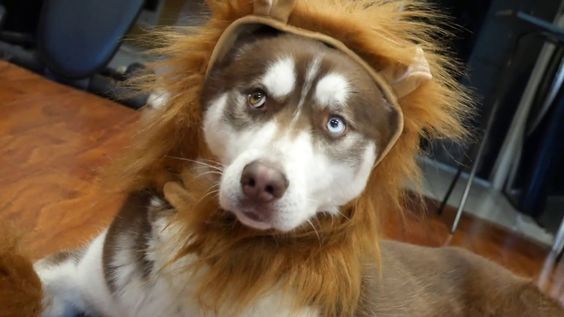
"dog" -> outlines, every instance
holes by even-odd
[[[446,137],[463,135],[460,118],[464,104],[464,91],[441,68],[441,56],[402,46],[387,52],[389,59],[404,61],[375,71],[340,44],[356,33],[342,30],[342,23],[323,24],[339,4],[352,22],[366,10],[391,23],[389,34],[418,24],[397,18],[397,7],[406,1],[362,2],[337,2],[326,6],[325,2],[255,1],[254,13],[306,26],[319,25],[331,30],[341,42],[332,42],[321,36],[287,32],[275,22],[255,27],[258,19],[250,20],[251,27],[223,45],[213,45],[228,23],[253,11],[246,1],[209,2],[217,18],[186,42],[169,47],[171,74],[163,81],[168,101],[146,117],[139,144],[109,172],[131,192],[112,224],[82,249],[58,253],[33,264],[42,285],[42,316],[239,316],[564,316],[564,310],[530,283],[489,261],[462,249],[421,247],[390,241],[378,241],[378,219],[386,209],[396,211],[400,206],[404,179],[418,176],[415,160],[420,135],[426,128]],[[421,14],[421,3],[414,1],[409,9]],[[192,59],[184,55],[190,46]],[[215,46],[214,54],[203,53]],[[425,29],[419,35],[425,42]]]

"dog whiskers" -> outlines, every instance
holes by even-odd
[[[206,159],[203,158],[199,159],[199,161],[206,162],[209,164],[216,166],[220,168],[223,168],[223,165],[219,162],[209,159]]]
[[[204,198],[208,195],[213,192],[214,193],[219,193],[219,189],[220,185],[218,184],[214,185],[209,187],[207,192],[203,195]]]
[[[314,225],[311,221],[312,220],[308,219],[307,222],[311,227],[314,231],[316,235],[319,242],[320,247],[322,244],[321,237],[318,231]]]
[[[350,217],[349,217],[344,214],[338,209],[337,208],[337,213],[344,218],[349,221],[351,221]]]
[[[222,176],[223,174],[223,173],[218,171],[212,170],[208,171],[206,171],[195,175],[195,178],[199,178],[207,175],[211,175]]]
[[[207,163],[203,161],[200,160],[196,160],[185,158],[174,156],[170,156],[170,155],[165,157],[172,159],[198,164],[201,166],[210,168],[211,169],[219,172],[223,172],[223,167],[220,163],[209,160],[207,160],[208,162]]]
[[[337,207],[336,206],[334,210],[338,213],[336,214],[338,214],[344,218],[349,221],[351,221],[350,217],[349,217],[342,213],[340,209]],[[305,199],[307,200],[317,204],[319,201],[314,199],[308,198]]]
[[[203,201],[207,198],[211,196],[215,195],[219,193],[219,189],[212,189],[205,194],[197,201],[196,205],[197,205]]]

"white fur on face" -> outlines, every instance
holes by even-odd
[[[315,76],[318,72],[320,67],[321,62],[321,58],[315,58],[309,65],[306,73],[304,85],[302,89],[300,98],[295,116],[296,119],[301,112],[306,98],[308,93],[311,88],[313,80]]]
[[[204,133],[207,144],[213,149],[218,158],[222,159],[226,158],[225,148],[220,145],[223,143],[222,139],[230,136],[231,129],[222,120],[227,104],[228,94],[224,93],[211,103],[211,105],[207,111],[203,121]]]
[[[282,125],[273,117],[269,120],[253,121],[246,104],[246,98],[240,90],[234,89],[229,91],[219,92],[217,96],[209,102],[207,110],[204,115],[204,135],[209,148],[225,167],[220,183],[219,200],[221,207],[234,213],[243,224],[261,230],[273,228],[282,231],[290,231],[305,223],[318,213],[325,212],[337,215],[340,207],[358,196],[364,189],[376,158],[375,144],[366,140],[364,136],[353,131],[341,139],[330,142],[320,142],[319,136],[313,136],[311,128],[296,132],[293,124]],[[269,66],[259,80],[274,96],[298,95],[296,109],[291,122],[299,117],[302,109],[310,101],[323,107],[330,107],[334,104],[345,108],[351,85],[345,76],[337,73],[331,73],[314,82],[321,68],[322,57],[316,56],[310,60],[304,72],[304,85],[296,88],[297,76],[296,62],[291,58],[279,59]],[[257,208],[243,203],[245,198],[241,185],[241,177],[243,169],[255,160],[269,161],[280,167],[288,182],[288,187],[284,195],[269,206],[275,211],[269,222],[259,222],[246,217],[245,213]],[[361,144],[364,149],[359,158],[346,159],[349,150]],[[237,117],[245,117],[248,125],[242,126],[229,121],[234,112]],[[307,100],[308,96],[312,96],[313,100]]]
[[[266,74],[262,80],[262,82],[272,96],[280,98],[288,95],[294,90],[296,81],[295,61],[290,57],[286,57],[277,61],[268,68]]]
[[[226,105],[227,93],[213,101],[205,115],[204,133],[209,146],[225,167],[221,181],[219,198],[221,207],[232,212],[246,225],[261,230],[273,228],[282,231],[289,231],[303,224],[320,212],[338,213],[338,208],[360,194],[365,186],[376,158],[375,147],[371,142],[363,153],[361,166],[352,166],[346,162],[332,158],[316,145],[310,132],[302,131],[297,136],[288,133],[274,121],[263,122],[248,129],[238,130],[232,128],[220,114],[226,106],[232,107],[238,105]],[[283,197],[274,203],[274,207],[277,212],[269,223],[257,222],[244,216],[241,201],[245,198],[241,188],[240,179],[244,166],[256,160],[265,160],[274,162],[281,166],[290,185]]]
[[[342,75],[336,73],[332,73],[325,76],[318,81],[315,92],[315,97],[318,104],[323,107],[340,106],[345,105],[349,94],[350,88],[349,84],[346,78]]]

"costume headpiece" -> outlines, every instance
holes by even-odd
[[[395,128],[388,143],[383,146],[379,154],[377,163],[383,159],[397,141],[403,129],[403,113],[398,103],[399,99],[409,94],[425,81],[432,79],[430,68],[423,51],[420,47],[414,46],[414,59],[411,65],[404,67],[391,67],[377,71],[355,52],[342,42],[328,34],[309,30],[289,23],[289,19],[295,6],[295,0],[254,0],[253,13],[236,20],[227,27],[219,39],[214,49],[206,70],[206,76],[216,63],[225,58],[239,38],[246,34],[251,34],[256,30],[262,27],[269,27],[283,33],[295,35],[319,41],[342,52],[364,68],[381,89],[385,97],[389,101],[397,115],[393,117],[398,121],[391,125]]]

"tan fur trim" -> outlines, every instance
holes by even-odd
[[[295,0],[255,0],[254,7],[254,15],[267,16],[279,21],[283,22],[287,22],[289,16],[295,5]]]
[[[425,53],[433,78],[396,102],[404,114],[404,128],[395,145],[374,170],[362,195],[341,211],[346,217],[333,219],[322,217],[313,220],[321,241],[321,247],[315,231],[306,227],[282,237],[270,232],[261,235],[240,225],[220,210],[213,195],[205,196],[210,187],[191,175],[182,184],[191,200],[179,202],[178,222],[186,227],[183,253],[203,254],[207,265],[212,269],[206,274],[201,294],[210,304],[239,305],[250,302],[268,288],[282,280],[305,303],[314,304],[329,316],[350,316],[358,305],[360,290],[360,262],[378,259],[378,220],[388,212],[401,212],[405,203],[405,183],[419,183],[420,171],[416,161],[422,138],[462,138],[467,134],[460,121],[469,110],[467,94],[454,78],[452,61],[440,48],[448,46],[436,41],[440,17],[430,9],[428,3],[418,0],[355,0],[310,0],[297,2],[288,20],[288,25],[330,36],[352,50],[377,72],[394,65],[411,65],[414,49],[418,44]],[[212,19],[205,25],[186,33],[162,32],[157,39],[165,43],[156,53],[169,56],[158,68],[166,71],[157,81],[150,77],[146,78],[146,89],[167,91],[171,96],[167,105],[157,111],[151,120],[144,123],[133,147],[108,173],[108,184],[120,184],[126,190],[157,186],[157,176],[167,172],[174,180],[189,164],[175,158],[180,157],[192,160],[199,158],[214,159],[205,145],[201,130],[202,118],[201,91],[212,52],[222,34],[235,21],[254,12],[249,0],[210,1]],[[432,26],[423,21],[434,21]],[[254,260],[249,254],[258,255]]]
[[[360,57],[340,41],[324,34],[310,31],[288,25],[279,21],[268,18],[256,16],[246,16],[232,23],[223,33],[213,51],[207,67],[206,76],[216,63],[221,61],[229,52],[241,34],[251,32],[261,26],[268,26],[280,31],[323,42],[337,49],[347,55],[353,60],[364,68],[381,89],[385,97],[389,102],[392,107],[393,111],[397,113],[395,117],[398,121],[393,123],[392,126],[396,127],[388,143],[383,145],[381,150],[378,154],[378,159],[375,164],[376,167],[388,153],[394,145],[399,137],[403,129],[403,115],[396,98],[397,94],[393,94],[393,88],[398,87],[402,93],[408,94],[419,86],[419,82],[414,81],[417,77],[405,71],[398,75],[403,75],[404,78],[395,78],[394,86],[392,86]],[[418,61],[422,61],[419,57]],[[419,73],[412,73],[416,75]]]
[[[390,85],[399,98],[405,97],[415,90],[424,83],[433,79],[429,64],[421,47],[417,46],[415,50],[413,61],[410,65],[399,65],[393,64],[380,72],[380,73]]]
[[[233,215],[220,209],[216,197],[209,194],[209,189],[215,184],[202,178],[195,177],[186,170],[183,174],[185,183],[168,183],[165,187],[165,194],[169,202],[177,211],[175,223],[182,225],[184,234],[178,237],[178,244],[184,245],[177,258],[192,254],[197,255],[199,260],[185,269],[189,272],[204,272],[198,290],[201,305],[212,310],[228,307],[230,316],[237,316],[260,296],[276,288],[295,297],[295,310],[308,306],[319,309],[322,316],[350,316],[355,311],[360,298],[363,268],[366,263],[378,263],[378,248],[374,245],[376,214],[352,213],[352,207],[343,210],[344,217],[340,219],[321,217],[315,221],[315,231],[307,225],[289,234],[284,234],[273,231],[257,231],[240,224]]]

